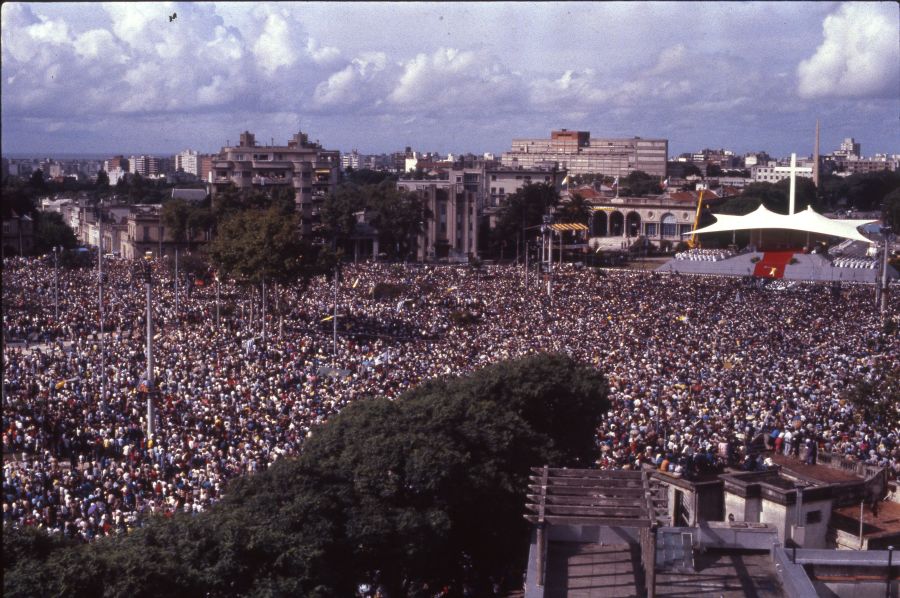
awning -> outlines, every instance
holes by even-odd
[[[551,225],[552,230],[557,232],[572,231],[585,231],[589,229],[586,225],[578,223],[558,223]]]
[[[683,234],[682,236],[719,232],[728,232],[738,230],[774,229],[799,231],[872,243],[872,241],[860,233],[857,229],[863,225],[878,221],[876,220],[840,220],[830,219],[817,213],[811,208],[789,215],[775,213],[760,205],[755,211],[743,216],[738,216],[722,214],[713,214],[717,221],[712,225]]]

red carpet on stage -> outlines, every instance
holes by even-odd
[[[782,278],[784,275],[785,268],[792,258],[795,252],[793,251],[779,251],[775,252],[765,252],[761,260],[755,264],[754,277],[771,278]]]

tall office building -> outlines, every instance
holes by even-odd
[[[637,169],[652,176],[662,178],[666,176],[668,149],[668,139],[644,139],[637,137],[625,139],[597,138],[592,140],[589,132],[561,130],[552,132],[550,139],[513,139],[511,150],[502,154],[501,162],[504,166],[528,168],[543,167],[555,162],[560,169],[566,169],[571,174],[600,174],[608,176],[627,176]]]

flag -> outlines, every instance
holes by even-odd
[[[569,175],[567,174],[564,178],[561,183],[561,187],[565,189],[569,188],[568,187],[568,185]]]
[[[619,182],[619,176],[616,176],[612,184],[613,188],[614,187],[618,186]]]
[[[330,315],[321,320],[321,322],[326,322],[331,320],[335,317],[332,315]]]
[[[662,189],[665,191],[667,188],[669,181],[669,180],[667,177],[661,184]]]
[[[357,277],[353,283],[352,286],[353,290],[354,289],[356,288],[359,282],[359,277]]]

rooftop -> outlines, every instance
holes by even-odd
[[[857,482],[862,478],[849,471],[844,470],[817,464],[809,465],[798,459],[773,453],[771,457],[775,464],[782,467],[787,473],[792,474],[809,482],[823,484],[837,484],[851,482]]]
[[[580,598],[642,596],[647,594],[640,558],[640,546],[633,544],[611,545],[551,542],[548,551],[546,597],[576,597]],[[761,598],[785,596],[777,577],[774,564],[768,554],[709,550],[697,554],[694,561],[694,571],[682,572],[658,571],[656,575],[656,596],[713,596],[731,598],[754,596]]]

